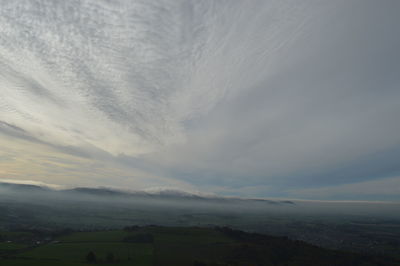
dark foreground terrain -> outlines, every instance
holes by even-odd
[[[31,266],[62,265],[68,266],[89,265],[156,265],[167,266],[192,265],[196,266],[205,265],[340,265],[400,265],[400,261],[380,256],[371,256],[339,251],[330,250],[314,246],[301,241],[294,241],[284,237],[277,237],[248,233],[224,227],[211,228],[185,227],[133,226],[120,230],[82,232],[64,231],[48,231],[0,232],[0,265],[8,266],[27,265]]]

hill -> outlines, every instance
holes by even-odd
[[[400,265],[394,260],[376,256],[369,256],[346,252],[329,250],[311,245],[301,241],[294,241],[284,237],[277,237],[245,232],[224,227],[207,228],[191,227],[130,226],[123,230],[109,231],[77,232],[64,231],[52,232],[1,232],[0,251],[1,256],[0,265],[36,266],[59,265],[91,265],[95,263],[102,265],[150,265],[163,266],[167,265],[182,266],[207,266],[272,265],[353,265]]]

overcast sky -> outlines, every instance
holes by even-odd
[[[0,0],[0,179],[33,181],[65,186],[107,186],[137,190],[170,188],[244,197],[267,197],[352,200],[400,200],[400,0],[312,0],[188,1],[170,0],[162,1],[134,0],[106,1],[94,0],[66,1]]]

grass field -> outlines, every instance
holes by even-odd
[[[58,238],[59,241],[64,242],[121,242],[128,234],[127,232],[123,231],[103,231],[99,232],[80,232],[74,233]]]
[[[120,230],[114,231],[86,232],[75,232],[57,238],[48,243],[25,250],[26,245],[11,243],[0,243],[0,251],[2,246],[8,249],[22,250],[6,260],[0,260],[0,265],[72,265],[91,265],[86,262],[86,255],[91,251],[96,255],[97,262],[101,264],[106,263],[108,254],[112,253],[114,257],[114,264],[119,265],[136,265],[140,266],[151,265],[193,265],[195,260],[203,260],[206,256],[209,261],[218,261],[223,259],[228,254],[230,249],[235,245],[233,240],[219,232],[208,228],[181,228],[147,227],[129,232]],[[143,233],[154,235],[154,243],[132,243],[124,242],[124,238]],[[109,262],[106,264],[113,264]]]
[[[0,266],[74,266],[93,265],[94,260],[88,260],[88,253],[92,251],[96,258],[96,265],[124,265],[147,266],[151,265],[162,266],[214,266],[269,265],[330,265],[331,261],[336,260],[335,265],[378,265],[373,263],[369,264],[370,259],[354,254],[326,250],[301,242],[292,241],[287,239],[246,233],[229,229],[200,228],[196,227],[166,227],[149,226],[133,228],[129,231],[118,230],[114,231],[75,232],[49,239],[37,244],[38,235],[30,235],[35,242],[31,245],[18,243],[18,241],[27,241],[27,235],[16,233],[7,233],[8,240],[14,238],[14,243],[0,242]],[[398,265],[389,263],[382,263],[381,265]]]
[[[75,262],[65,261],[43,260],[27,259],[28,260],[20,259],[2,259],[4,260],[0,260],[0,265],[3,266],[54,266],[89,266],[94,264],[92,264]]]
[[[1,251],[16,250],[22,249],[26,247],[27,247],[27,245],[14,243],[0,243],[0,253]]]
[[[27,245],[12,243],[0,243],[0,248],[17,251],[22,251],[12,255],[12,258],[5,260],[0,260],[0,265],[88,265],[86,262],[86,257],[89,252],[93,252],[98,263],[103,263],[123,265],[137,265],[142,266],[149,265],[153,265],[153,245],[146,243],[127,243],[122,241],[126,237],[136,233],[121,231],[102,231],[100,232],[78,232],[56,238],[50,242],[27,249]],[[112,253],[113,263],[107,260],[108,255]]]
[[[148,265],[151,263],[152,253],[152,246],[148,244],[138,244],[111,242],[107,243],[101,242],[91,242],[83,243],[78,242],[74,243],[70,243],[48,244],[20,254],[18,257],[40,259],[48,259],[64,261],[73,261],[77,262],[81,261],[85,261],[86,256],[91,250],[96,256],[98,261],[106,261],[107,254],[112,253],[116,260],[125,261],[133,261],[139,265]]]

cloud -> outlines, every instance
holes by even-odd
[[[257,83],[266,74],[269,57],[301,30],[301,24],[307,14],[303,14],[306,5],[277,4],[273,2],[262,4],[259,15],[250,17],[257,3],[242,5],[236,3],[185,1],[159,1],[151,4],[146,1],[121,1],[115,4],[104,1],[42,2],[21,1],[17,3],[7,2],[2,9],[0,50],[1,62],[1,119],[5,122],[23,129],[38,138],[54,144],[82,146],[91,145],[116,155],[121,154],[138,155],[159,150],[162,146],[185,142],[185,121],[195,118],[209,111],[230,91],[240,90]],[[243,71],[253,72],[250,76],[242,75]]]
[[[42,145],[46,143],[58,152],[99,163],[112,162],[110,168],[139,173],[141,186],[180,186],[236,193],[279,196],[292,189],[341,185],[380,179],[397,174],[400,170],[397,158],[400,154],[399,117],[400,82],[398,76],[400,69],[398,15],[399,3],[392,1],[378,2],[372,1],[255,1],[250,3],[238,1],[79,1],[3,1],[0,16],[0,132]],[[119,173],[114,181],[104,177],[107,167],[99,167],[92,182],[127,184],[131,175]],[[78,163],[81,177],[89,170]],[[48,174],[55,167],[48,165]]]
[[[178,145],[153,161],[164,163],[186,180],[200,184],[211,182],[229,184],[233,186],[253,184],[275,187],[277,191],[286,187],[344,184],[365,180],[382,178],[399,172],[398,156],[400,149],[400,130],[398,101],[400,97],[399,82],[396,72],[400,70],[399,62],[392,59],[398,57],[395,47],[400,43],[400,39],[394,35],[397,18],[390,5],[376,5],[372,2],[348,4],[343,3],[323,9],[310,17],[298,37],[276,52],[270,59],[273,64],[272,73],[256,84],[232,95],[202,119],[194,123],[186,145]],[[242,76],[253,74],[245,71]]]
[[[56,184],[62,187],[68,187],[85,186],[92,187],[103,186],[119,188],[129,188],[133,190],[145,189],[151,187],[175,187],[187,190],[194,190],[193,186],[187,183],[160,175],[132,166],[128,167],[112,159],[112,157],[92,156],[81,156],[64,148],[57,147],[21,138],[16,138],[6,135],[0,135],[0,181],[15,182],[19,182],[23,183],[27,180],[33,184],[43,184]]]
[[[296,189],[287,191],[288,195],[292,197],[313,198],[349,199],[372,198],[390,199],[399,200],[400,190],[400,177],[396,176],[396,177],[385,178],[378,180],[373,180],[355,183],[351,184],[339,185],[327,187],[323,187],[303,189]]]
[[[61,189],[62,187],[58,185],[45,183],[43,182],[28,180],[24,180],[6,179],[0,179],[0,183],[2,182],[6,183],[15,184],[19,184],[34,185],[39,186],[46,187],[54,189]]]

